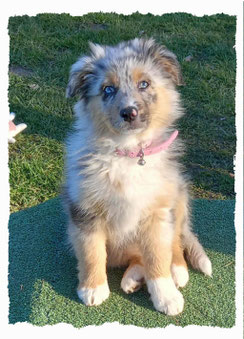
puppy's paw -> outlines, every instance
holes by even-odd
[[[109,288],[107,282],[102,285],[100,285],[95,288],[88,288],[84,287],[77,290],[78,297],[80,298],[85,305],[90,306],[95,306],[99,305],[105,300],[109,297],[109,292],[110,294]]]
[[[144,281],[144,269],[141,265],[137,265],[137,264],[133,266],[127,271],[126,272],[122,279],[121,283],[121,287],[124,291],[126,293],[132,293],[140,289]]]
[[[172,263],[171,269],[172,277],[177,288],[182,287],[184,287],[187,283],[189,279],[189,275],[188,271],[186,267],[173,264]]]
[[[154,280],[148,280],[147,283],[149,293],[150,293],[153,304],[156,309],[157,310],[171,316],[177,315],[183,311],[184,304],[184,300],[182,295],[177,289],[172,278],[158,278]]]

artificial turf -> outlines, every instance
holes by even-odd
[[[9,295],[10,299],[9,318],[9,323],[28,322],[40,326],[62,322],[71,324],[78,328],[90,325],[100,325],[106,322],[115,322],[149,328],[156,327],[164,327],[170,324],[184,326],[192,324],[199,325],[225,327],[232,327],[235,323],[235,234],[233,222],[234,210],[234,200],[221,201],[195,200],[193,206],[193,216],[194,228],[207,252],[213,264],[213,277],[209,278],[190,268],[190,280],[186,287],[182,289],[185,300],[185,305],[183,313],[172,318],[154,310],[145,286],[135,294],[127,295],[120,289],[120,283],[123,273],[123,269],[108,269],[108,279],[111,292],[110,296],[102,305],[95,307],[87,307],[81,303],[76,294],[77,278],[76,261],[66,244],[66,218],[59,198],[55,198],[32,208],[11,214],[9,225]]]

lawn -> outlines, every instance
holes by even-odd
[[[200,213],[201,218],[209,220],[212,215],[219,215],[220,223],[214,222],[209,234],[209,239],[205,239],[200,227],[208,227],[203,222],[196,227],[202,236],[211,258],[220,269],[211,282],[195,272],[191,272],[192,286],[200,280],[211,295],[208,309],[212,308],[209,316],[202,314],[199,299],[176,324],[183,326],[190,323],[202,324],[225,327],[231,327],[234,323],[234,265],[233,201],[235,197],[234,190],[233,159],[235,152],[235,81],[236,59],[234,46],[235,42],[236,17],[222,14],[199,17],[184,13],[167,14],[162,16],[144,15],[136,13],[129,16],[112,13],[91,13],[80,17],[73,17],[67,14],[40,14],[34,17],[26,16],[17,16],[9,18],[10,52],[9,89],[9,99],[10,111],[16,113],[15,123],[25,122],[28,126],[26,130],[16,137],[17,143],[9,145],[10,191],[11,206],[10,231],[10,322],[28,321],[38,325],[60,321],[72,322],[72,315],[74,311],[90,314],[99,323],[105,322],[109,303],[105,304],[105,309],[100,313],[101,308],[89,309],[83,308],[74,297],[69,295],[76,284],[73,259],[66,258],[65,264],[72,266],[65,268],[75,276],[71,280],[65,279],[63,285],[56,281],[52,283],[51,262],[49,274],[32,265],[29,280],[20,272],[25,271],[26,255],[31,257],[34,246],[19,246],[16,235],[18,224],[23,226],[19,236],[28,239],[28,234],[35,217],[38,217],[33,238],[37,242],[42,218],[47,224],[49,219],[53,234],[57,236],[53,222],[63,221],[57,226],[60,231],[59,236],[63,236],[64,220],[58,198],[63,169],[64,141],[73,121],[72,108],[74,100],[64,98],[70,65],[75,62],[79,55],[88,51],[88,41],[105,44],[112,44],[137,37],[153,37],[160,43],[165,45],[176,54],[181,65],[185,85],[179,88],[186,114],[179,122],[178,129],[186,144],[186,152],[182,160],[191,178],[191,192],[196,201],[195,214]],[[119,297],[118,304],[138,314],[146,309],[146,314],[152,320],[148,326],[156,326],[165,316],[154,312],[148,305],[137,298],[147,291],[139,291],[134,297],[128,298],[114,288],[114,303]],[[223,312],[216,318],[224,294],[230,303],[229,321],[222,317]],[[192,291],[187,286],[185,294],[194,301],[198,295],[196,284]],[[222,245],[217,248],[213,244],[214,234],[221,235],[224,239]],[[23,299],[24,311],[20,312],[17,301],[22,293],[27,293]],[[50,250],[55,257],[54,245],[44,235],[46,246],[50,245]],[[232,248],[227,254],[224,249],[230,235]],[[60,215],[55,217],[50,207],[54,206]],[[116,270],[114,281],[114,285],[122,272]],[[224,227],[225,209],[228,216],[228,226]],[[78,320],[72,324],[78,327],[86,324]],[[16,249],[23,255],[16,258],[13,254]],[[65,272],[63,267],[53,278],[58,280],[57,275]],[[121,323],[128,323],[127,319],[123,314]],[[161,326],[166,326],[171,320],[164,320]],[[221,286],[226,286],[222,295],[219,291]],[[211,306],[216,295],[216,307]],[[55,299],[60,307],[55,308]],[[136,324],[140,327],[140,321],[135,320]],[[194,308],[198,310],[193,317]],[[27,290],[21,279],[26,282]]]

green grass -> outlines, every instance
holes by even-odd
[[[9,264],[9,292],[10,300],[9,319],[10,323],[22,322],[26,321],[38,326],[51,325],[62,322],[71,324],[75,327],[82,327],[90,325],[100,325],[106,322],[117,322],[127,325],[131,324],[142,327],[164,327],[170,324],[184,327],[191,324],[229,328],[235,325],[235,234],[233,222],[234,201],[217,201],[195,200],[193,208],[193,212],[195,229],[213,264],[213,278],[206,277],[202,274],[190,268],[190,280],[186,287],[181,290],[185,300],[184,312],[180,315],[173,317],[167,316],[154,310],[145,286],[141,290],[130,295],[126,295],[120,288],[120,283],[123,273],[123,269],[112,269],[108,271],[108,280],[111,292],[110,296],[102,305],[95,307],[87,307],[80,302],[76,294],[77,281],[76,260],[70,253],[65,245],[65,227],[66,219],[59,198],[55,198],[32,208],[12,214],[10,219]]]
[[[9,227],[10,234],[9,249],[9,270],[10,322],[27,321],[40,326],[62,322],[70,323],[77,327],[114,321],[148,327],[164,327],[170,323],[181,326],[192,324],[225,327],[233,327],[235,320],[235,305],[234,260],[235,238],[233,226],[233,202],[234,196],[233,159],[235,152],[235,71],[236,63],[234,46],[235,40],[236,18],[223,14],[199,17],[184,13],[169,14],[161,16],[135,14],[128,16],[111,13],[91,13],[80,17],[72,17],[67,14],[41,14],[34,17],[24,16],[11,17],[9,21],[10,49],[9,100],[10,110],[16,113],[15,123],[25,122],[28,126],[26,130],[16,137],[16,143],[9,145],[10,188],[11,212]],[[108,300],[99,307],[87,308],[79,302],[75,292],[77,283],[76,262],[65,247],[65,217],[58,198],[63,169],[64,140],[73,122],[72,107],[74,100],[65,100],[65,91],[70,67],[81,53],[87,53],[88,41],[105,44],[112,44],[139,36],[152,37],[173,51],[178,57],[182,70],[185,86],[179,88],[186,114],[180,121],[178,127],[186,145],[186,153],[182,159],[192,180],[191,190],[194,197],[211,201],[198,200],[194,202],[194,226],[213,263],[213,280],[191,270],[189,284],[182,291],[186,301],[184,313],[176,317],[168,317],[154,310],[145,288],[128,297],[118,288],[123,273],[120,269],[108,271],[111,294]],[[190,55],[193,59],[188,63],[185,58]]]
[[[189,14],[179,13],[160,16],[134,14],[129,16],[114,14],[93,13],[80,17],[72,17],[67,14],[41,14],[34,17],[24,16],[11,17],[9,21],[10,49],[10,75],[9,94],[10,110],[16,113],[16,122],[25,122],[29,126],[21,135],[17,136],[17,143],[9,147],[9,158],[11,194],[11,212],[32,206],[56,196],[58,192],[62,174],[63,143],[72,122],[72,106],[75,101],[65,99],[65,91],[70,66],[81,53],[87,52],[88,41],[106,44],[114,44],[120,41],[140,36],[153,37],[159,42],[164,44],[178,56],[186,85],[179,88],[187,114],[179,123],[180,134],[186,143],[187,151],[183,161],[192,179],[192,194],[198,198],[221,199],[234,199],[233,157],[235,153],[235,108],[234,104],[235,86],[235,25],[236,21],[235,17],[222,14],[211,16],[196,17]],[[193,58],[191,62],[183,60],[190,54]]]

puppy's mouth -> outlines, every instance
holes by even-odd
[[[119,130],[119,133],[124,134],[137,134],[142,132],[147,129],[148,125],[148,122],[146,121],[140,122],[142,121],[134,121],[130,122],[124,122],[120,124],[119,128],[116,129]]]
[[[147,125],[146,121],[130,121],[132,122],[128,122],[128,123],[125,127],[129,130],[135,130],[140,129],[144,128],[143,129],[147,127]]]
[[[145,129],[148,125],[148,114],[142,113],[138,111],[137,107],[133,106],[130,106],[125,108],[120,111],[120,116],[123,128],[129,131],[135,131]]]

